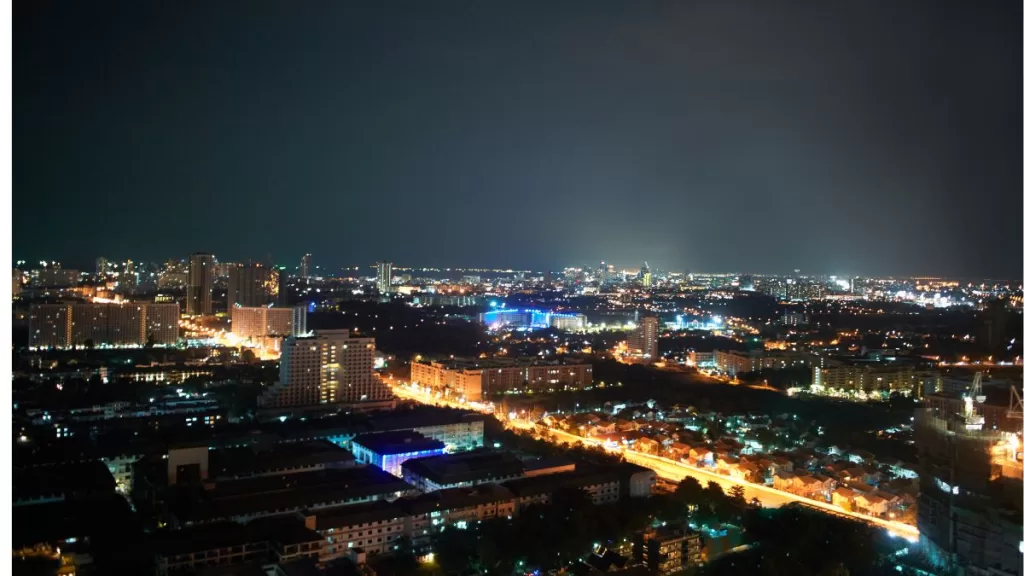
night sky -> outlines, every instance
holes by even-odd
[[[644,262],[669,270],[969,275],[1020,278],[1022,257],[1021,10],[1020,1],[738,1],[413,2],[109,2],[18,0],[14,1],[14,257],[90,267],[95,256],[160,260],[206,250],[227,261],[258,257],[293,266],[306,251],[322,266],[337,267],[389,259],[400,265],[525,267],[535,270],[608,261],[632,268]]]

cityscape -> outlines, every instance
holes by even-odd
[[[161,264],[99,257],[91,270],[70,269],[53,260],[14,269],[14,519],[16,563],[74,572],[113,569],[162,574],[242,574],[243,567],[276,565],[286,575],[302,566],[330,573],[596,573],[634,569],[654,574],[744,572],[786,546],[797,521],[829,533],[846,531],[849,542],[817,542],[829,552],[799,559],[820,574],[836,569],[945,574],[965,565],[1010,570],[1021,557],[1022,426],[1022,282],[990,279],[890,278],[678,272],[602,262],[554,271],[413,268],[386,261],[329,273],[308,253],[292,266],[259,262],[223,262],[208,252]],[[579,524],[567,529],[543,520],[556,512]],[[107,535],[97,518],[119,517],[118,529]],[[488,550],[480,540],[516,542]]]
[[[8,34],[9,155],[10,385],[0,405],[10,416],[10,554],[0,573],[25,576],[1024,576],[1024,198],[1022,177],[1024,3],[1005,1],[598,0],[555,2],[49,1],[13,0]]]

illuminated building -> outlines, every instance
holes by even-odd
[[[944,570],[958,574],[1022,574],[1022,554],[1024,547],[1022,531],[1022,465],[1019,451],[1022,422],[1019,405],[1008,410],[1005,403],[994,404],[992,399],[970,393],[966,396],[927,395],[914,415],[914,444],[918,451],[920,492],[918,499],[917,525],[920,532],[919,547],[929,561]]]
[[[716,369],[731,376],[743,373],[758,372],[768,369],[783,369],[801,366],[814,367],[823,365],[825,361],[824,357],[795,352],[785,352],[781,351],[766,355],[762,350],[746,351],[732,351],[714,350],[714,364]]]
[[[633,547],[634,560],[645,567],[651,572],[658,575],[676,574],[699,564],[701,553],[701,534],[684,529],[663,527],[656,531],[652,530],[639,534],[634,538]]]
[[[687,357],[687,365],[694,367],[714,365],[714,352],[705,352],[689,351]]]
[[[638,327],[629,333],[627,343],[629,354],[649,359],[658,359],[659,318],[652,316],[647,316],[640,319]]]
[[[281,351],[280,380],[260,397],[260,406],[270,408],[297,407],[388,400],[392,397],[390,391],[373,373],[375,342],[373,338],[350,337],[349,330],[319,330],[313,336],[292,336],[285,340]]]
[[[214,278],[214,272],[213,268],[215,263],[213,254],[195,253],[190,256],[186,302],[186,314],[192,316],[210,315],[213,313],[212,294]]]
[[[270,267],[266,267],[259,263],[250,263],[248,264],[231,264],[228,273],[228,280],[227,303],[229,308],[235,305],[247,307],[255,307],[267,305],[276,301],[279,290],[279,276],[277,271]]]
[[[307,253],[302,257],[300,261],[299,274],[300,278],[305,279],[309,279],[312,266],[312,255]]]
[[[104,257],[100,257],[96,259],[95,264],[96,276],[102,277],[109,273],[110,269],[110,264],[108,259]]]
[[[153,303],[122,302],[116,303],[62,304],[41,304],[32,306],[29,319],[30,348],[67,348],[86,345],[89,341],[96,346],[144,346],[151,337],[154,345],[172,345],[177,342],[178,332],[179,307],[177,303]]]
[[[389,294],[392,290],[392,262],[377,262],[377,268],[376,285],[378,292],[382,295]]]
[[[789,311],[785,311],[782,317],[782,324],[788,326],[797,326],[807,322],[806,314]]]
[[[588,364],[546,363],[525,363],[512,359],[503,360],[494,359],[483,361],[453,361],[424,363],[415,361],[411,363],[411,380],[426,387],[446,390],[447,394],[470,401],[479,401],[505,394],[520,394],[530,392],[541,392],[569,390],[581,390],[592,385],[592,366]]]
[[[21,293],[22,285],[22,272],[16,268],[12,272],[12,296],[17,297]]]
[[[585,329],[587,324],[587,319],[585,315],[579,314],[554,314],[548,314],[550,327],[567,331],[581,331]]]
[[[639,273],[638,278],[642,287],[646,289],[651,287],[652,283],[652,275],[651,270],[647,263],[645,262]]]
[[[406,460],[440,455],[444,453],[445,445],[441,442],[427,437],[412,430],[359,435],[351,441],[352,452],[357,462],[364,464],[371,464],[392,475],[398,477],[402,476],[402,465]]]
[[[822,298],[824,294],[825,289],[823,285],[805,278],[787,278],[785,288],[785,299],[791,301],[802,301]]]
[[[418,294],[413,297],[413,304],[417,304],[421,306],[458,306],[462,307],[471,306],[476,306],[482,304],[482,297],[473,295],[456,294],[452,295],[442,294]]]
[[[496,309],[479,314],[478,320],[490,329],[511,328],[520,328],[541,329],[553,327],[565,330],[581,330],[586,327],[587,316],[576,313],[555,313],[538,310],[522,309]]]
[[[307,308],[303,306],[289,307],[261,306],[257,307],[234,306],[231,310],[231,332],[242,338],[258,338],[270,336],[299,336],[306,333]]]
[[[878,366],[864,365],[854,365],[819,367],[814,367],[813,385],[827,389],[842,390],[869,394],[873,392],[886,393],[899,393],[907,395],[921,396],[925,379],[936,376],[932,373],[919,371],[909,366],[883,365]]]
[[[70,287],[77,286],[79,279],[79,270],[64,269],[57,267],[47,267],[36,271],[32,285],[44,287]]]

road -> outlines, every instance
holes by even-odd
[[[688,476],[693,477],[705,486],[710,482],[717,482],[726,493],[734,486],[741,486],[748,501],[756,497],[763,506],[774,508],[787,504],[798,503],[832,514],[865,522],[887,529],[890,533],[912,541],[918,541],[918,529],[914,526],[845,510],[831,504],[810,499],[762,485],[718,474],[711,471],[661,457],[629,450],[620,450],[626,461],[651,469],[661,478],[677,482]],[[493,406],[478,403],[454,402],[431,396],[422,389],[413,389],[403,385],[397,385],[392,387],[397,396],[430,404],[473,409],[483,408],[493,410]],[[563,431],[546,428],[554,440],[571,444],[582,442],[587,446],[602,447],[601,443],[594,439],[577,436]],[[505,426],[535,433],[537,429],[532,422],[520,419],[503,421]]]

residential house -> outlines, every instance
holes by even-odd
[[[838,478],[848,483],[866,483],[866,477],[867,475],[864,469],[858,466],[854,466],[841,471],[838,474]]]
[[[888,512],[889,506],[889,502],[887,499],[875,494],[858,494],[854,500],[856,508],[865,513],[875,516],[883,516]]]
[[[781,456],[773,456],[772,459],[777,469],[788,472],[793,472],[794,468],[793,462],[789,459],[785,457]]]
[[[661,456],[676,461],[681,461],[686,459],[689,454],[689,447],[684,445],[685,449],[681,448],[679,444],[675,444],[663,449]]]
[[[736,471],[739,475],[738,477],[748,482],[759,483],[763,483],[763,473],[757,465],[749,462],[742,462],[737,465]]]
[[[589,425],[587,429],[587,436],[595,436],[614,433],[616,430],[615,424],[613,422],[605,420],[600,420]]]
[[[819,498],[824,497],[824,487],[822,482],[810,474],[804,472],[794,474],[791,484],[791,492],[807,498]]]
[[[714,453],[707,448],[698,446],[691,448],[689,456],[698,466],[710,466],[714,465]]]
[[[645,437],[641,437],[634,443],[634,449],[640,452],[648,454],[659,454],[661,446],[661,444],[652,438]]]
[[[616,430],[620,432],[624,432],[637,430],[639,426],[636,422],[628,420],[620,420],[615,423]]]
[[[814,476],[821,484],[823,494],[828,500],[830,494],[837,488],[838,482],[833,478],[819,474],[815,474]]]
[[[868,451],[859,449],[855,449],[848,452],[847,456],[851,462],[858,463],[866,463],[870,464],[875,462],[875,458],[874,454]]]
[[[843,487],[839,487],[834,490],[831,495],[831,502],[835,505],[847,510],[853,510],[855,506],[855,499],[857,495],[853,490]]]

